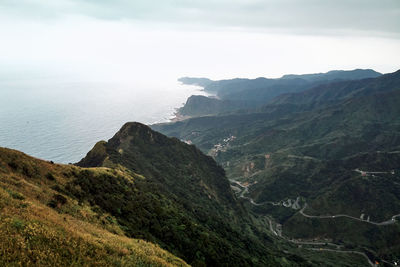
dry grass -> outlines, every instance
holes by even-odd
[[[185,262],[155,245],[146,241],[126,237],[114,218],[108,214],[97,214],[89,205],[79,202],[53,189],[62,186],[83,169],[74,166],[54,164],[33,158],[16,151],[0,148],[0,265],[15,266],[155,266],[187,266]],[[139,178],[122,170],[112,170],[105,168],[88,169],[99,174],[105,172],[112,175],[123,175],[132,180]],[[48,205],[56,195],[61,195],[65,200],[62,204],[58,203],[54,209]]]

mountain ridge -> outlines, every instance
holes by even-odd
[[[130,174],[123,172],[115,172],[109,169],[83,169],[70,165],[63,165],[37,159],[18,151],[0,147],[0,265],[5,266],[23,265],[28,266],[54,266],[77,265],[85,266],[94,265],[110,266],[123,265],[182,266],[188,266],[185,262],[162,249],[157,245],[145,241],[126,237],[113,216],[100,210],[86,202],[80,202],[68,189],[68,185],[81,176],[90,174],[99,179],[103,176],[118,180],[133,179]]]
[[[340,265],[353,266],[368,261],[395,260],[400,254],[400,229],[397,220],[400,207],[400,104],[400,71],[373,78],[351,81],[336,81],[317,85],[307,90],[305,80],[290,76],[280,85],[288,86],[299,83],[292,92],[272,97],[267,104],[254,108],[231,100],[240,95],[240,87],[234,87],[230,99],[214,100],[244,105],[243,109],[229,110],[229,104],[223,114],[197,117],[174,123],[148,126],[135,122],[127,122],[110,140],[97,142],[84,158],[75,165],[61,165],[39,160],[16,151],[0,148],[0,246],[5,253],[0,255],[0,264],[16,263],[20,258],[26,264],[60,265],[64,263],[82,265],[127,265],[186,266],[186,262],[194,266],[287,266]],[[248,99],[260,97],[256,93],[264,89],[255,87],[247,91]],[[214,81],[206,79],[186,81],[211,85]],[[257,78],[254,84],[272,82],[267,79]],[[236,79],[228,83],[247,83],[247,79]],[[210,111],[221,108],[219,101]],[[222,97],[230,90],[227,86]]]
[[[203,86],[203,90],[210,93],[214,94],[219,98],[209,98],[197,96],[194,98],[189,98],[183,107],[178,110],[179,114],[186,116],[214,115],[220,113],[233,112],[242,109],[255,109],[267,104],[275,98],[283,94],[303,92],[311,88],[329,84],[343,80],[360,80],[368,78],[375,78],[383,75],[372,70],[367,70],[358,69],[350,71],[332,71],[325,73],[283,76],[282,78],[272,79],[265,78],[247,79],[238,78],[229,80],[212,81],[210,80]],[[192,83],[196,83],[196,78],[186,78]]]
[[[88,153],[86,157],[76,165],[87,167],[113,167],[136,173],[144,178],[136,181],[137,188],[143,196],[134,197],[129,193],[117,188],[113,189],[121,194],[119,198],[105,202],[96,198],[101,196],[106,188],[95,189],[94,196],[94,204],[104,208],[116,217],[121,225],[128,230],[126,234],[135,236],[144,234],[145,239],[161,244],[165,248],[194,265],[217,265],[221,264],[242,265],[280,265],[279,261],[274,255],[278,253],[272,246],[274,242],[270,237],[256,228],[250,226],[252,218],[236,199],[225,176],[224,170],[210,157],[205,155],[193,145],[186,144],[175,138],[169,138],[152,130],[148,126],[138,123],[127,123],[107,142],[103,141],[95,145],[95,149]],[[77,184],[84,190],[91,190],[87,182]],[[121,196],[124,204],[120,210],[116,209],[117,203],[121,203]],[[223,254],[216,252],[225,247]],[[143,214],[136,219],[134,214]],[[142,197],[141,206],[137,203]]]
[[[245,191],[237,189],[248,207],[258,214],[267,214],[275,218],[289,236],[295,238],[321,240],[328,239],[335,243],[357,248],[361,251],[368,249],[377,258],[395,258],[400,252],[395,240],[399,235],[398,223],[386,226],[379,226],[344,218],[331,218],[330,215],[341,214],[368,219],[372,221],[384,221],[399,213],[400,206],[400,188],[398,188],[400,167],[396,151],[400,151],[400,71],[378,77],[352,81],[337,81],[321,85],[299,92],[280,95],[264,106],[253,110],[240,111],[224,114],[194,117],[180,122],[154,125],[153,128],[166,134],[190,141],[212,156],[225,168],[229,179],[249,185]],[[290,198],[293,202],[299,197],[301,205],[307,204],[306,214],[326,216],[331,219],[307,218],[298,211],[282,207]],[[234,140],[224,141],[231,136],[235,136]]]

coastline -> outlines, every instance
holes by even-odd
[[[181,108],[187,104],[185,103],[180,107],[175,108],[175,112],[172,114],[171,118],[168,119],[166,123],[172,123],[185,120],[193,117],[191,116],[183,115],[179,113],[180,108]],[[199,95],[203,95],[207,97],[214,97],[213,95],[206,91],[205,90],[203,86],[195,84],[188,84],[178,80],[180,82],[180,86],[193,87],[195,87],[196,91],[202,93]],[[187,102],[187,99],[194,95],[190,95],[186,100]]]
[[[177,109],[177,111],[173,114],[174,118],[173,116],[170,120],[169,118],[168,124],[170,122],[172,123],[185,120],[193,117],[191,116],[182,115],[179,113],[179,109]]]

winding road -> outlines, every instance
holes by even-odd
[[[310,215],[305,213],[304,210],[308,207],[306,202],[303,207],[299,212],[303,216],[308,218],[327,219],[333,219],[343,217],[362,222],[372,224],[378,226],[390,225],[396,223],[396,218],[400,216],[400,214],[393,215],[392,218],[382,222],[377,222],[366,220],[348,215],[344,214],[328,215]],[[299,204],[299,196],[293,204],[291,204],[291,199],[289,202],[290,205],[284,205],[286,203],[281,201],[277,202],[267,201],[260,203],[256,202],[251,198],[244,195],[249,193],[249,189],[248,189],[250,185],[246,185],[246,186],[235,180],[231,179],[230,182],[235,184],[244,190],[239,193],[239,197],[245,199],[249,200],[250,203],[256,206],[260,206],[266,204],[268,204],[276,206],[280,206],[291,207],[298,210]]]
[[[285,205],[284,201],[275,202],[269,201],[267,201],[259,203],[255,202],[252,198],[248,197],[247,197],[244,195],[249,193],[249,189],[248,189],[250,185],[245,186],[238,181],[231,179],[229,179],[230,182],[238,186],[243,189],[239,194],[239,198],[241,198],[249,200],[250,203],[256,206],[261,206],[267,204],[269,204],[275,206],[281,206],[284,205],[285,207],[289,207],[293,207],[293,209],[299,209],[300,207],[298,203],[299,203],[299,198],[297,198],[291,205],[291,201],[289,198],[289,205],[287,206],[285,206],[284,203]]]
[[[339,253],[356,254],[363,256],[368,262],[369,265],[372,266],[376,266],[368,257],[365,253],[357,251],[350,251],[342,250],[338,250],[323,248],[308,248],[308,250],[318,251],[321,252],[326,251]]]
[[[325,245],[336,246],[338,249],[320,248],[306,248],[306,249],[314,251],[322,252],[326,251],[340,253],[356,254],[360,255],[365,258],[370,266],[378,266],[374,264],[364,252],[357,251],[353,251],[341,250],[343,246],[337,244],[326,242],[299,241],[290,239],[282,235],[282,232],[274,229],[273,224],[271,218],[265,217],[268,221],[270,231],[277,236],[284,239],[289,242],[296,244],[313,245]],[[381,222],[376,222],[364,220],[363,219],[344,214],[330,215],[323,215],[319,216],[306,214],[304,211],[307,207],[307,203],[306,202],[299,212],[303,216],[308,218],[327,219],[333,219],[343,217],[371,224],[378,226],[390,225],[396,223],[396,218],[400,216],[400,214],[393,215],[391,219]],[[286,202],[274,202],[268,201],[260,203],[257,203],[251,198],[244,195],[249,193],[249,185],[246,186],[235,180],[231,179],[230,182],[235,184],[239,186],[243,190],[239,193],[239,197],[246,199],[253,205],[260,206],[260,205],[269,204],[276,206],[281,206]],[[295,209],[297,208],[299,200],[299,196],[295,203]],[[286,207],[291,207],[291,205],[283,205]],[[356,171],[360,172],[358,169]]]
[[[304,211],[306,209],[307,205],[307,203],[306,203],[303,208],[299,211],[301,215],[308,218],[327,219],[332,219],[342,217],[344,217],[359,221],[363,222],[368,223],[379,226],[388,225],[396,223],[396,218],[399,217],[400,217],[400,214],[395,215],[390,218],[389,220],[381,222],[376,222],[364,220],[359,218],[344,214],[330,215],[324,215],[318,216],[305,214]]]

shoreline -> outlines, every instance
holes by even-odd
[[[184,107],[186,104],[185,102],[182,106],[174,109],[176,110],[172,115],[165,123],[173,123],[185,120],[193,117],[191,116],[183,115],[179,113],[180,108]],[[212,98],[217,98],[217,96],[210,93],[205,90],[203,86],[195,84],[187,84],[183,82],[179,81],[179,79],[178,80],[180,83],[181,86],[189,86],[196,87],[196,89],[197,91],[202,93],[201,95]],[[190,98],[190,97],[194,95],[190,95],[186,100]]]
[[[192,116],[182,115],[179,113],[179,109],[176,109],[178,110],[174,113],[172,118],[168,120],[167,124],[168,123],[172,123],[182,121],[187,119],[192,118]]]

